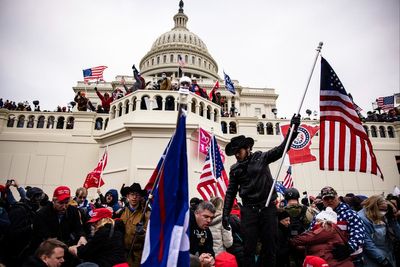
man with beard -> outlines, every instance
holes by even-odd
[[[125,231],[124,240],[125,248],[128,253],[128,261],[129,265],[135,267],[139,267],[140,265],[143,250],[147,225],[150,215],[150,211],[144,211],[143,206],[143,202],[144,192],[141,188],[140,184],[134,183],[129,187],[124,187],[121,191],[124,197],[126,197],[128,201],[128,204],[125,208],[120,218],[125,225]]]

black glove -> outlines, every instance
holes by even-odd
[[[225,229],[229,231],[231,229],[229,223],[229,216],[224,215],[222,219],[222,224],[224,228]]]
[[[300,124],[300,120],[301,116],[300,114],[294,114],[291,120],[290,126],[291,124],[291,126],[294,125],[293,131],[296,132]]]
[[[352,252],[353,252],[351,248],[347,245],[335,245],[332,251],[333,256],[337,261],[341,261],[349,257]]]
[[[384,267],[393,267],[393,266],[386,257],[384,260],[385,261],[383,261],[379,264]]]
[[[94,90],[97,91],[97,87],[95,87]]]

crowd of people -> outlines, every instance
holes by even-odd
[[[279,266],[399,266],[400,246],[400,197],[389,194],[386,198],[381,195],[367,196],[350,194],[342,197],[331,187],[325,186],[317,197],[305,197],[301,199],[298,190],[294,188],[287,189],[282,198],[277,198],[268,207],[248,205],[248,200],[242,199],[243,203],[235,202],[227,215],[225,204],[230,202],[218,197],[214,197],[207,201],[195,197],[190,200],[190,266],[227,266]],[[0,217],[0,266],[140,266],[140,262],[151,208],[144,208],[148,193],[137,182],[129,186],[122,186],[121,190],[111,189],[103,195],[100,189],[96,190],[99,198],[89,201],[87,188],[77,188],[73,196],[69,187],[59,186],[54,190],[52,198],[48,197],[40,187],[22,187],[13,179],[0,187],[1,196]],[[15,187],[21,200],[16,200],[11,187]],[[320,262],[315,265],[311,262]]]
[[[340,197],[334,188],[325,186],[317,197],[301,197],[297,188],[286,189],[282,200],[274,189],[269,164],[282,157],[286,144],[290,145],[296,137],[301,115],[294,115],[291,120],[292,139],[287,137],[277,146],[268,151],[252,151],[254,139],[242,135],[233,137],[225,148],[226,156],[235,156],[237,162],[230,167],[228,187],[224,199],[215,196],[208,201],[196,198],[190,200],[189,238],[190,242],[190,266],[214,267],[317,266],[398,266],[400,253],[400,201],[399,196],[388,195],[385,199],[382,195],[365,196],[350,194]],[[16,180],[8,180],[5,185],[0,185],[0,247],[0,263],[10,266],[78,266],[140,266],[151,207],[147,205],[148,193],[137,182],[129,186],[122,185],[121,190],[111,189],[103,195],[100,189],[96,190],[99,198],[89,201],[87,188],[77,188],[73,196],[68,186],[58,186],[50,199],[40,187],[21,187]],[[12,187],[19,193],[20,201],[15,200]],[[236,198],[238,193],[241,200],[240,204]]]

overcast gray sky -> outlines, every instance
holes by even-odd
[[[223,70],[244,86],[275,88],[279,96],[277,103],[279,117],[288,116],[296,112],[308,78],[315,55],[315,49],[320,41],[324,42],[322,54],[335,70],[348,92],[352,93],[356,103],[366,111],[371,110],[371,104],[377,97],[390,95],[399,92],[399,47],[399,0],[393,0],[255,0],[251,1],[235,0],[224,1],[206,0],[185,0],[184,12],[189,16],[188,28],[205,42],[210,53],[218,63],[220,77]],[[112,81],[116,75],[131,75],[131,64],[138,63],[150,49],[156,38],[173,27],[172,17],[178,12],[178,0],[13,0],[0,0],[0,97],[17,101],[40,99],[42,109],[54,110],[59,105],[64,106],[75,97],[72,88],[78,80],[82,80],[82,69],[105,64],[108,68],[104,73],[105,81]],[[302,109],[319,110],[319,61]]]

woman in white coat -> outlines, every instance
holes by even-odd
[[[231,230],[227,230],[223,228],[222,223],[222,219],[223,199],[219,197],[215,197],[210,199],[210,202],[215,205],[216,211],[215,216],[209,227],[212,233],[213,241],[213,249],[216,256],[220,253],[226,251],[226,248],[229,248],[233,243],[233,239]]]

